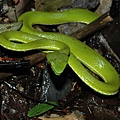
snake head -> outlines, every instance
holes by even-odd
[[[52,70],[53,70],[56,75],[60,75],[64,70],[68,62],[68,55],[64,53],[60,53],[59,51],[53,51],[55,52],[51,52],[47,54],[47,59],[48,61],[51,65]]]

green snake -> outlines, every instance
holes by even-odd
[[[99,17],[98,15],[85,9],[69,9],[71,10],[67,10],[60,12],[43,12],[33,11],[27,12],[23,14],[19,17],[19,21],[23,20],[23,25],[19,31],[14,31],[4,32],[0,34],[0,45],[8,49],[16,51],[24,51],[38,49],[43,50],[43,51],[48,53],[47,55],[47,59],[51,64],[51,66],[56,75],[60,75],[66,67],[67,63],[84,83],[85,83],[95,91],[105,95],[111,95],[116,94],[120,86],[120,79],[118,74],[112,65],[105,59],[99,54],[85,44],[74,38],[63,34],[51,32],[46,32],[35,30],[32,25],[36,24],[51,25],[60,24],[70,22],[82,22],[88,24]],[[103,80],[101,81],[99,80],[91,74],[88,70],[89,69],[90,70],[97,75]],[[16,41],[18,42],[13,42]]]

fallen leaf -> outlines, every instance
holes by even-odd
[[[41,117],[38,117],[38,119],[45,120],[85,120],[85,116],[83,116],[83,114],[81,112],[77,111],[73,111],[72,113],[64,116],[56,117],[47,118],[43,117],[39,116]]]

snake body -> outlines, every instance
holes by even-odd
[[[2,46],[8,49],[16,51],[25,51],[35,49],[41,49],[45,51],[47,50],[50,51],[56,51],[54,52],[50,52],[47,57],[49,61],[52,65],[53,69],[56,74],[60,74],[63,70],[62,71],[60,67],[65,68],[67,62],[68,60],[68,64],[79,77],[84,82],[90,87],[94,90],[102,94],[107,95],[111,95],[116,94],[120,86],[120,79],[118,74],[112,65],[105,59],[99,54],[83,43],[76,39],[72,37],[64,35],[64,34],[49,32],[42,32],[35,30],[32,26],[32,25],[37,24],[45,24],[49,25],[60,24],[68,22],[83,22],[88,24],[94,20],[99,17],[98,15],[89,11],[85,9],[70,9],[72,10],[68,10],[61,12],[40,12],[36,11],[32,12],[27,12],[23,14],[19,17],[19,21],[23,20],[23,25],[20,31],[11,31],[0,34],[0,38],[2,41],[0,42]],[[87,68],[97,75],[103,79],[103,81],[98,80],[97,78],[90,74],[86,68]],[[12,40],[20,42],[24,43],[22,44],[18,43],[14,43]],[[57,64],[57,68],[55,63],[58,62],[60,65]],[[66,58],[65,59],[61,61],[62,58]],[[60,57],[57,56],[60,54]],[[62,67],[62,63],[64,64]],[[57,58],[56,62],[54,60],[56,60]]]

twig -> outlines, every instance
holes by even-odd
[[[30,60],[30,66],[26,67],[28,68],[36,64],[45,59],[46,55],[45,53],[41,52],[38,53],[24,57],[25,58],[20,58],[26,60]],[[1,72],[0,75],[0,83],[4,81],[6,78],[11,76],[19,72],[19,70],[17,70],[17,71],[12,73],[6,72]],[[22,69],[21,67],[20,71]],[[11,71],[10,70],[10,72],[11,72]]]
[[[77,38],[78,39],[82,39],[91,34],[99,30],[108,25],[108,22],[109,24],[112,20],[113,22],[113,19],[109,14],[108,12],[104,14],[94,21],[87,25],[82,29],[75,32],[76,33],[71,34],[71,36]]]

